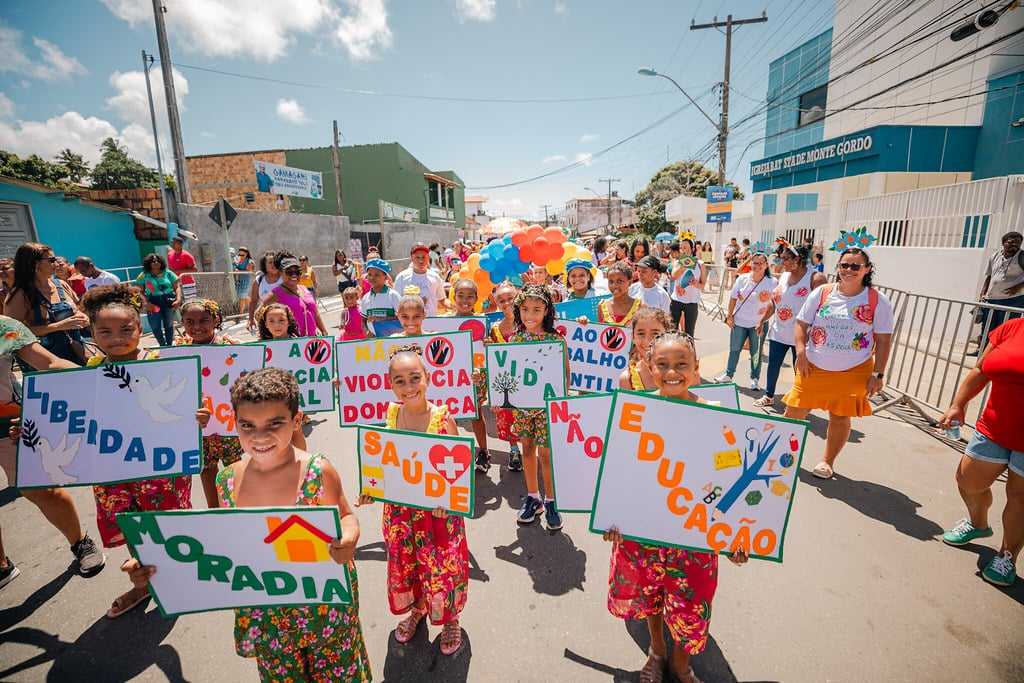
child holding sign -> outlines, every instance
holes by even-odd
[[[463,517],[448,514],[441,506],[432,512],[385,502],[383,513],[383,533],[387,546],[388,601],[393,614],[410,614],[396,626],[395,637],[399,643],[407,643],[413,638],[422,619],[429,615],[430,623],[443,626],[440,641],[441,653],[452,656],[462,645],[462,632],[458,618],[465,605],[468,593],[469,557]],[[435,406],[427,401],[428,375],[418,345],[410,345],[393,348],[388,366],[389,379],[398,402],[389,403],[386,427],[414,432],[438,434],[457,434],[456,424],[444,406]],[[373,499],[365,495],[360,497],[360,505],[372,503]]]
[[[648,363],[647,356],[651,343],[654,339],[672,328],[668,316],[660,309],[644,306],[634,314],[632,323],[633,335],[633,341],[628,368],[620,375],[619,384],[620,388],[638,391],[647,391],[655,386],[652,371]]]
[[[426,315],[425,305],[422,298],[418,294],[406,294],[402,296],[396,309],[396,315],[403,331],[394,334],[391,336],[416,336],[423,335],[423,325]]]
[[[550,531],[562,528],[562,520],[555,504],[550,452],[548,445],[547,414],[545,409],[523,410],[513,409],[513,424],[512,431],[523,443],[522,449],[527,493],[517,517],[517,524],[529,524],[536,520],[542,508],[545,512],[545,524]],[[517,331],[510,337],[510,342],[558,341],[564,344],[564,340],[556,331],[554,325],[555,314],[554,305],[549,289],[542,285],[527,285],[517,297],[514,312]],[[543,468],[545,495],[543,501],[539,493],[538,457]],[[568,377],[568,363],[565,359],[565,372]]]
[[[474,433],[478,447],[475,459],[476,471],[487,472],[490,465],[490,457],[487,447],[487,439],[486,428],[482,415],[482,409],[486,402],[487,396],[487,378],[486,371],[482,368],[473,367],[472,379],[476,394],[478,406],[478,418],[456,420],[457,424],[464,428],[468,425]],[[456,281],[453,288],[454,312],[449,314],[458,317],[473,316],[478,296],[477,284],[472,280],[463,278]]]
[[[238,341],[226,335],[219,334],[222,318],[217,303],[208,299],[196,299],[182,305],[180,310],[185,334],[177,339],[175,345],[210,345],[237,344]],[[218,498],[215,484],[219,462],[226,467],[240,460],[243,452],[237,436],[208,435],[202,437],[204,461],[200,477],[208,508],[218,508]]]
[[[280,303],[272,303],[259,308],[255,314],[260,340],[272,340],[292,338],[298,338],[298,326],[290,307]],[[293,434],[292,443],[295,448],[305,451],[307,447],[307,442],[301,425]],[[336,390],[339,385],[339,380],[335,379],[334,384]],[[303,415],[303,425],[307,416]]]
[[[630,288],[634,274],[633,267],[626,261],[619,261],[607,268],[606,275],[608,288],[613,298],[601,301],[598,306],[598,322],[609,324],[619,324],[624,325],[630,323],[633,317],[642,304],[640,299],[634,299],[630,293]]]
[[[623,619],[646,618],[651,641],[648,659],[640,673],[641,681],[661,681],[666,662],[667,650],[663,635],[663,625],[667,625],[674,644],[671,663],[672,673],[680,683],[699,683],[689,664],[690,657],[700,653],[706,647],[711,607],[717,585],[718,555],[677,548],[651,545],[623,539],[617,529],[613,528],[604,534],[604,540],[613,542],[609,582],[608,609],[614,615]],[[702,402],[689,388],[699,382],[698,359],[691,337],[677,332],[665,332],[649,343],[646,358],[659,396],[679,400]],[[747,562],[747,554],[741,548],[728,558],[736,565]]]
[[[569,300],[595,297],[596,293],[593,287],[594,279],[592,271],[593,265],[589,259],[573,258],[566,263],[566,278],[569,286],[568,295]]]
[[[87,360],[87,367],[94,367],[111,362],[157,359],[158,351],[143,351],[139,345],[142,333],[140,311],[143,305],[142,297],[134,286],[126,284],[94,287],[83,296],[82,307],[91,322],[93,339],[102,353]],[[191,476],[158,478],[106,485],[93,486],[97,512],[97,525],[104,547],[110,548],[125,545],[125,539],[116,521],[117,513],[134,511],[191,509]],[[135,607],[149,596],[147,588],[137,586],[116,598],[107,613],[108,618],[116,618]],[[211,417],[208,410],[201,408],[196,412],[196,420],[202,428]]]
[[[517,288],[506,280],[499,284],[495,289],[492,295],[496,306],[505,316],[499,321],[492,324],[488,337],[491,342],[506,343],[516,331],[515,312],[515,300],[519,293]],[[513,413],[511,409],[496,407],[492,406],[499,438],[509,442],[510,446],[508,465],[509,471],[522,471],[522,457],[516,436],[512,432]]]

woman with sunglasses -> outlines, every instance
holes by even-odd
[[[300,267],[302,271],[299,282],[303,286],[307,288],[315,299],[317,297],[318,283],[315,272],[306,255],[299,255]]]
[[[285,304],[291,310],[296,321],[300,337],[329,334],[322,319],[314,297],[308,289],[300,283],[303,272],[299,259],[286,250],[276,254],[275,265],[282,275],[281,283],[260,301],[262,306],[277,303]]]
[[[812,291],[800,309],[794,331],[796,354],[796,375],[793,387],[783,400],[787,406],[785,416],[803,420],[812,409],[828,410],[829,418],[824,457],[811,471],[817,478],[830,479],[834,473],[834,463],[851,432],[851,418],[871,415],[872,411],[868,397],[883,389],[885,369],[889,358],[894,321],[893,310],[889,300],[872,286],[873,268],[868,254],[863,249],[850,247],[840,254],[836,284],[825,284]]]

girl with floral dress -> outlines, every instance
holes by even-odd
[[[516,327],[514,309],[515,300],[519,292],[515,286],[507,281],[503,281],[495,289],[492,295],[496,307],[505,315],[501,320],[492,324],[485,344],[489,342],[506,343],[515,331]],[[510,444],[508,463],[508,471],[522,471],[522,457],[517,438],[512,432],[513,414],[511,409],[492,406],[499,438],[506,441]]]
[[[393,615],[410,614],[394,629],[397,643],[406,644],[414,637],[420,622],[428,615],[430,623],[442,626],[440,649],[444,655],[453,655],[462,645],[462,633],[458,618],[468,598],[469,556],[463,517],[448,514],[442,507],[429,511],[386,502],[383,511],[383,534],[387,547],[388,602]],[[432,405],[426,398],[428,377],[419,346],[412,345],[395,347],[389,360],[388,373],[392,388],[399,402],[389,403],[386,428],[432,434],[457,434],[457,426],[445,407]],[[360,505],[373,503],[372,497],[360,496]]]
[[[605,540],[613,542],[607,605],[610,613],[622,619],[646,619],[651,641],[648,660],[640,672],[641,683],[661,683],[668,655],[662,629],[666,624],[674,644],[670,668],[678,683],[700,683],[689,664],[690,657],[704,651],[707,641],[711,607],[717,585],[718,558],[715,554],[624,540],[616,528],[611,528],[604,535]],[[699,382],[698,357],[691,337],[672,330],[657,336],[649,345],[645,356],[660,397],[693,402],[704,402],[688,389]],[[747,555],[740,550],[729,557],[736,564],[746,563]]]

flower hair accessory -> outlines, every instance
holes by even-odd
[[[766,242],[762,241],[758,241],[750,247],[750,251],[751,255],[757,254],[761,254],[767,256],[769,253],[769,246]]]
[[[691,242],[695,241],[696,237],[695,233],[691,230],[687,229],[682,229],[678,234],[678,240],[690,240]]]
[[[838,239],[834,242],[830,248],[831,251],[841,252],[849,248],[869,249],[877,240],[876,236],[868,234],[866,226],[862,226],[852,231],[842,230]]]

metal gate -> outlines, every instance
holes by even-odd
[[[35,231],[33,227],[31,214],[27,204],[7,202],[0,202],[0,257],[13,257],[18,247],[27,242],[36,242]]]

